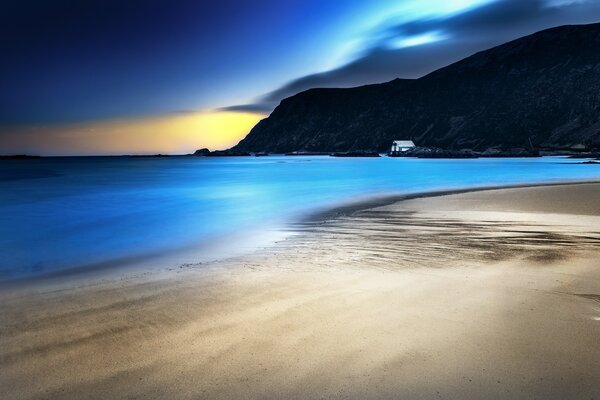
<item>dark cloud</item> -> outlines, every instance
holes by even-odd
[[[238,105],[220,108],[219,107],[218,111],[233,111],[246,112],[267,113],[273,110],[272,108],[260,102],[255,103]]]
[[[419,20],[398,24],[389,21],[377,29],[378,39],[375,44],[356,60],[335,70],[309,75],[293,81],[280,88],[261,97],[255,103],[224,108],[227,110],[271,112],[282,99],[307,89],[317,87],[349,87],[363,84],[382,82],[398,78],[417,78],[476,52],[537,31],[559,25],[591,23],[600,21],[600,2],[594,0],[562,1],[523,0],[499,0],[461,13],[445,17]],[[426,34],[432,32],[440,33],[443,39],[430,44],[393,49],[389,44],[394,40]]]

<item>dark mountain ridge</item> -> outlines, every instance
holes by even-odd
[[[417,79],[398,79],[385,83],[346,89],[310,89],[283,100],[269,117],[259,122],[233,150],[239,151],[283,153],[297,151],[312,151],[333,152],[367,150],[386,151],[395,139],[412,139],[419,146],[452,149],[471,149],[479,151],[490,149],[506,150],[516,148],[566,148],[582,144],[587,148],[600,148],[600,24],[563,26],[542,31],[481,52]]]

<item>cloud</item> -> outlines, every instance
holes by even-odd
[[[466,11],[448,16],[422,19],[395,24],[393,20],[389,20],[376,27],[371,33],[377,40],[367,40],[373,44],[357,59],[337,69],[302,77],[260,97],[253,103],[228,107],[224,110],[246,111],[270,113],[281,100],[302,91],[316,87],[348,87],[371,83],[385,82],[397,78],[417,78],[444,66],[480,51],[537,31],[559,25],[590,23],[600,21],[600,2],[593,0],[498,0]],[[408,43],[427,36],[434,38],[419,45],[399,47],[393,43]]]

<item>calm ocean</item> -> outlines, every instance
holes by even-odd
[[[234,255],[274,239],[261,233],[274,231],[312,211],[372,196],[504,184],[600,179],[600,165],[579,165],[580,160],[562,158],[429,160],[423,159],[300,157],[270,156],[266,157],[214,158],[178,157],[160,158],[98,157],[56,158],[0,161],[0,280],[4,280],[135,263],[149,265],[168,254],[174,255],[177,263],[193,262]]]

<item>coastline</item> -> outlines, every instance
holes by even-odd
[[[545,185],[457,190],[373,200],[314,215],[292,227],[298,234],[276,245],[255,253],[207,265],[178,266],[150,274],[141,273],[53,291],[40,286],[20,293],[0,294],[0,384],[11,398],[138,398],[234,398],[371,398],[380,397],[429,398],[438,396],[456,398],[503,397],[588,398],[600,395],[597,336],[599,332],[600,271],[597,260],[600,252],[600,182],[571,182]]]
[[[563,180],[552,182],[536,182],[517,184],[507,184],[484,186],[479,186],[464,188],[446,189],[402,194],[377,196],[356,201],[351,201],[308,214],[299,222],[318,222],[329,219],[352,214],[357,211],[384,206],[404,201],[425,198],[433,198],[443,196],[509,189],[521,189],[560,186],[581,185],[587,185],[600,184],[600,180],[589,180]]]
[[[246,246],[245,250],[230,256],[223,256],[224,252],[216,253],[208,257],[203,257],[198,262],[188,263],[177,263],[172,257],[182,251],[188,251],[193,247],[174,249],[167,254],[156,253],[138,255],[123,259],[80,266],[65,270],[60,270],[42,275],[21,277],[0,282],[0,294],[4,291],[37,290],[49,285],[64,288],[72,287],[119,279],[132,279],[136,277],[167,273],[183,266],[209,268],[214,265],[234,261],[239,261],[262,251],[268,251],[294,234],[306,224],[321,223],[331,219],[350,215],[355,212],[367,209],[385,206],[400,202],[418,199],[498,190],[511,189],[600,184],[600,180],[586,179],[548,182],[535,182],[443,189],[401,194],[393,194],[365,197],[358,200],[343,202],[308,213],[279,227],[271,226],[261,234],[272,238],[258,242],[253,246]],[[215,238],[201,246],[209,250],[221,241],[231,239],[225,236]],[[280,232],[291,232],[287,236]],[[256,231],[255,236],[260,234]]]
[[[34,175],[46,170],[59,175],[31,185],[18,181],[4,182],[2,187],[9,195],[2,198],[2,241],[0,248],[4,256],[0,263],[0,280],[47,275],[59,271],[98,271],[101,276],[107,266],[118,272],[136,263],[146,270],[153,263],[159,268],[176,264],[213,261],[204,256],[206,246],[211,250],[214,244],[237,243],[213,258],[219,259],[245,244],[232,236],[263,229],[267,223],[287,229],[287,222],[295,222],[313,210],[337,209],[346,200],[371,200],[374,196],[516,183],[598,179],[598,172],[594,167],[566,164],[559,158],[484,160],[419,160],[382,158],[375,162],[371,159],[331,159],[327,157],[305,157],[291,160],[281,156],[269,159],[233,160],[174,159],[168,162],[145,159],[107,159],[99,164],[84,157],[76,160],[35,161]],[[242,181],[238,173],[242,166],[246,174]],[[9,175],[21,169],[14,167],[8,169]],[[321,173],[325,169],[330,172],[325,176]]]

